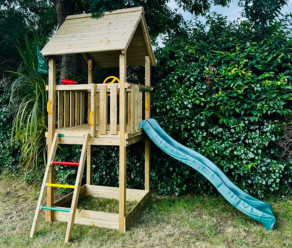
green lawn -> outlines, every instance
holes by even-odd
[[[93,247],[222,247],[292,247],[292,198],[284,200],[271,200],[277,221],[274,231],[268,231],[259,223],[244,215],[234,208],[220,196],[188,195],[179,197],[167,196],[159,196],[153,192],[152,202],[126,234],[121,234],[114,230],[78,225],[74,225],[72,242],[64,245],[64,240],[66,228],[66,223],[57,222],[49,223],[44,222],[44,213],[42,215],[38,232],[33,239],[29,238],[29,234],[39,191],[39,187],[16,183],[18,179],[9,179],[0,177],[0,247]],[[99,210],[117,212],[118,201],[112,200],[99,200],[92,202],[80,202],[86,208],[96,204],[100,206]]]

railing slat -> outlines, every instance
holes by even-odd
[[[132,118],[131,113],[131,92],[126,93],[128,94],[128,103],[127,101],[128,105],[128,112],[127,110],[128,114],[128,125],[132,126],[131,125],[131,116]]]
[[[135,109],[136,111],[135,104],[135,100],[136,96],[135,95],[135,91],[136,91],[134,86],[136,85],[131,85],[131,122],[130,123],[131,127],[131,134],[134,134],[135,132],[135,114],[136,116]]]
[[[75,95],[73,91],[70,91],[70,126],[74,126],[75,122],[74,121],[74,116],[75,112],[74,109],[74,104],[75,102],[74,97]]]
[[[100,96],[99,92],[96,92],[96,124],[99,125],[99,118],[100,116],[99,117],[100,109],[99,111],[100,101]]]
[[[81,108],[80,115],[80,125],[81,125],[85,123],[84,121],[85,105],[85,94],[86,93],[80,92],[80,110]]]
[[[92,120],[91,119],[93,126],[91,126],[91,137],[95,137],[96,135],[96,112],[95,114],[96,110],[96,85],[94,84],[92,84],[91,95],[91,111],[93,111]]]
[[[64,108],[65,112],[64,117],[64,127],[69,127],[69,116],[70,118],[69,113],[70,97],[70,92],[65,92],[64,95]]]
[[[134,99],[134,110],[135,108],[134,113],[135,111],[134,120],[134,133],[138,132],[139,130],[139,85],[134,85],[134,87],[133,88],[135,93],[134,94],[135,98]]]
[[[110,90],[110,133],[113,134],[117,134],[117,85],[113,85]]]
[[[58,94],[58,128],[63,128],[64,124],[64,93],[63,91],[59,91]]]
[[[75,126],[79,125],[80,123],[80,94],[77,92],[75,92]],[[82,109],[81,110],[82,112]]]
[[[100,121],[99,128],[100,134],[106,134],[107,125],[108,113],[108,101],[107,90],[107,86],[105,85],[100,87]]]
[[[143,92],[139,92],[139,124],[142,120],[143,116],[143,105],[142,107],[143,103]]]

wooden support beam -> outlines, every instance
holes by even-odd
[[[92,164],[91,166],[92,160],[91,149],[91,145],[90,145],[87,150],[87,165],[86,178],[87,184],[91,184],[92,182]],[[92,59],[88,59],[87,61],[88,65],[88,83],[89,85],[93,83],[93,61]],[[91,93],[88,93],[88,114],[88,125],[89,123],[89,116],[91,108]],[[85,111],[85,104],[84,107],[83,111]],[[84,98],[85,98],[85,94],[87,93],[84,93]],[[83,100],[85,101],[85,99]]]
[[[95,114],[96,108],[96,85],[94,84],[92,84],[91,93],[91,110],[93,113],[91,117],[91,121],[93,125],[91,127],[91,137],[95,137],[96,135],[96,112]]]
[[[51,100],[51,114],[48,115],[48,138],[47,136],[48,144],[48,159],[50,158],[49,154],[51,154],[51,150],[52,146],[53,138],[55,134],[56,118],[56,93],[55,89],[56,83],[56,59],[55,57],[51,57],[50,56],[48,66],[49,64],[49,72],[48,76],[49,84],[49,90],[48,99]],[[54,205],[54,188],[48,186],[47,191],[47,206],[49,207],[53,207]],[[48,172],[48,182],[50,183],[54,183],[54,166],[51,166]],[[53,220],[52,211],[46,211],[46,221],[51,221]]]
[[[88,84],[92,84],[93,82],[93,61],[94,60],[90,59],[88,61]],[[91,93],[88,93],[88,124],[89,122],[90,107],[91,105]]]
[[[125,139],[126,127],[126,92],[125,88],[121,88],[120,91],[120,114],[119,118],[120,122],[120,141],[119,152],[120,150],[119,157],[119,232],[124,233],[126,230],[126,225],[125,221],[126,213],[126,143]],[[121,85],[125,85],[127,76],[126,54],[120,54],[119,60],[120,72],[120,77],[119,75]]]
[[[150,140],[151,139],[147,138],[145,140],[145,190],[150,190]],[[147,86],[151,86],[150,75],[151,77],[150,68],[150,60],[148,56],[146,56],[145,59],[145,85]],[[147,109],[145,109],[145,118],[146,120],[150,119],[150,111],[151,107],[150,96],[150,92],[145,92],[145,103],[147,100]]]

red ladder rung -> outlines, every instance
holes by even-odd
[[[68,165],[79,166],[79,163],[75,162],[66,162],[52,161],[52,164],[59,165]]]

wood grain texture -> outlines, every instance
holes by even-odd
[[[126,90],[121,87],[120,94],[120,109],[119,107],[120,113],[120,144],[119,148],[120,152],[119,157],[119,232],[124,233],[126,230],[125,215],[126,217],[126,144],[125,140],[126,126]],[[126,82],[127,75],[127,71],[126,54],[120,54],[120,84],[124,86]]]
[[[113,84],[115,85],[110,89],[110,133],[113,134],[117,134],[117,123],[118,119],[117,112],[118,114],[117,96],[117,84]]]
[[[58,128],[63,128],[64,126],[64,92],[60,91],[58,91]]]
[[[99,121],[99,130],[100,134],[106,134],[107,130],[108,111],[108,102],[107,89],[107,85],[103,85],[100,89],[100,105],[99,110],[100,108]]]
[[[55,136],[56,118],[56,92],[55,88],[56,84],[56,59],[55,57],[51,57],[48,62],[49,70],[48,75],[49,79],[49,92],[48,99],[52,101],[50,105],[51,105],[51,112],[53,113],[48,115],[48,135],[47,139],[48,143],[48,160],[50,155],[54,134]],[[47,206],[52,207],[54,203],[54,189],[52,188],[48,188],[47,191]],[[54,183],[54,166],[51,166],[49,172],[49,177],[48,182],[50,183]],[[52,215],[51,211],[46,211],[46,221],[52,221]]]

